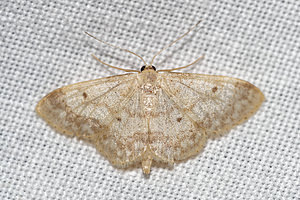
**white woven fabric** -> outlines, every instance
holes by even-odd
[[[236,1],[230,0],[208,1],[150,1],[106,1],[96,2],[79,0],[73,2],[60,0],[47,2],[35,0],[29,1],[0,1],[1,18],[0,73],[0,162],[1,172],[0,199],[250,199],[300,199],[300,118],[300,2],[283,0],[279,1]],[[92,147],[84,142],[69,138],[57,133],[38,117],[34,111],[36,103],[45,95],[55,89],[67,84],[123,73],[97,63],[89,54],[94,53],[104,61],[115,66],[138,69],[144,64],[130,54],[106,46],[85,35],[82,31],[88,31],[103,40],[131,50],[141,55],[149,62],[154,53],[183,33],[200,19],[203,20],[199,27],[185,38],[159,56],[154,65],[160,69],[178,67],[191,62],[199,56],[205,53],[205,60],[189,68],[181,71],[231,76],[249,81],[261,89],[266,97],[266,101],[255,116],[226,135],[215,140],[210,140],[202,153],[192,159],[175,165],[173,169],[153,167],[150,177],[145,177],[140,169],[121,170],[115,168]]]

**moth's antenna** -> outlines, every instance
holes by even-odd
[[[97,38],[89,33],[85,31],[85,35],[86,34],[91,37],[97,40],[98,41],[103,43],[109,46],[120,49],[121,50],[125,51],[132,54],[136,56],[142,60],[145,66],[147,66],[147,64],[143,58],[139,55],[127,49],[122,48],[118,46],[110,44]],[[107,64],[103,62],[98,59],[97,60],[103,64],[108,65],[106,66],[112,67],[112,66]],[[122,69],[123,68],[113,67],[114,68]],[[95,58],[94,54],[93,57]],[[136,71],[138,70],[133,70]]]
[[[193,30],[194,30],[201,21],[200,19],[196,24],[191,27],[188,31],[175,40],[169,44],[167,45],[162,49],[154,55],[151,61],[150,65],[151,67],[153,63],[155,58],[160,54],[161,54],[161,52],[168,48],[178,41],[184,37]]]
[[[99,62],[109,67],[120,70],[127,72],[139,72],[141,71],[129,69],[125,69],[113,66],[102,61],[93,54],[92,53],[93,58],[97,60]]]
[[[185,66],[171,69],[159,70],[156,71],[158,72],[168,72],[181,69],[186,68],[196,63],[204,58],[204,55],[202,55],[202,56],[196,59],[196,60],[189,64]]]

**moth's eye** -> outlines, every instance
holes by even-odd
[[[156,71],[156,67],[152,65],[153,70]]]
[[[146,66],[142,66],[141,71],[140,69],[141,72],[144,71],[145,67]]]

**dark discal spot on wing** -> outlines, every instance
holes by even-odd
[[[179,122],[183,119],[180,117],[178,119],[177,117],[177,122]]]
[[[82,93],[84,94],[82,94],[84,98],[85,99],[86,99],[88,95],[84,92]]]
[[[214,93],[219,89],[217,87],[213,87],[212,90],[213,94]]]
[[[120,117],[119,117],[116,118],[120,123],[121,119]]]

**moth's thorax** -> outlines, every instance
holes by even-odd
[[[140,89],[142,90],[141,97],[142,106],[144,109],[145,115],[149,117],[153,112],[158,101],[157,100],[158,81],[158,72],[154,71],[156,70],[149,69],[141,72],[138,76],[139,76],[138,80]]]
[[[152,69],[145,69],[145,70],[138,74],[139,83],[141,84],[146,83],[155,83],[157,81],[158,73],[158,72]]]

